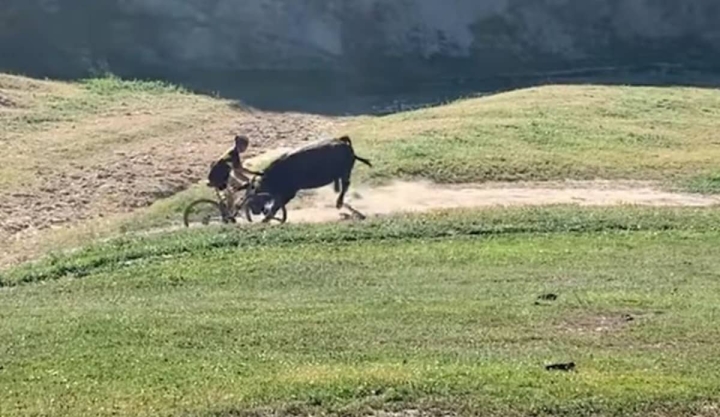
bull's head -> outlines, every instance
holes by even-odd
[[[270,210],[269,204],[273,201],[271,196],[267,194],[262,194],[258,195],[254,195],[252,199],[250,200],[248,204],[253,214],[265,213]]]
[[[272,197],[265,186],[264,186],[262,178],[256,179],[253,183],[253,187],[252,192],[253,196],[248,203],[248,207],[249,206],[253,214],[265,213],[267,205],[273,201]]]

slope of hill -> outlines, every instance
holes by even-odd
[[[352,183],[372,185],[396,179],[410,180],[427,179],[440,183],[454,183],[585,180],[653,180],[666,187],[714,193],[720,186],[718,174],[720,93],[713,89],[679,88],[574,86],[546,86],[463,100],[438,107],[379,117],[331,118],[289,113],[265,113],[239,108],[234,102],[193,94],[163,83],[121,81],[115,78],[94,79],[72,84],[1,75],[0,80],[0,121],[3,127],[0,145],[0,204],[2,208],[0,227],[6,253],[33,254],[49,228],[69,231],[76,243],[111,232],[177,223],[182,206],[192,197],[208,191],[192,185],[205,176],[209,162],[228,146],[233,133],[247,133],[254,139],[250,155],[291,147],[318,136],[349,132],[359,153],[372,159],[375,167],[357,169]],[[84,234],[75,227],[81,224],[94,233]],[[621,194],[628,194],[627,186],[621,186]]]
[[[359,148],[376,162],[376,168],[364,172],[372,179],[419,176],[441,182],[498,181],[577,179],[646,179],[683,182],[712,178],[720,169],[720,90],[674,87],[580,86],[557,85],[524,89],[478,98],[460,100],[443,106],[380,117],[357,118],[348,128]]]

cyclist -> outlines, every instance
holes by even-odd
[[[253,171],[244,167],[242,163],[241,154],[245,152],[249,145],[249,140],[246,136],[236,135],[234,139],[234,146],[229,149],[217,160],[212,163],[208,178],[207,185],[214,188],[219,192],[224,194],[226,204],[232,204],[235,200],[235,191],[240,191],[245,189],[250,186],[250,178],[245,174],[258,175],[262,175],[262,173]]]

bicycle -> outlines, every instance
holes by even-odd
[[[212,220],[217,220],[224,224],[233,223],[237,223],[237,216],[240,211],[244,212],[245,218],[248,222],[253,222],[252,215],[257,215],[266,216],[272,203],[272,198],[268,198],[266,203],[260,213],[254,213],[249,203],[254,199],[260,197],[272,197],[265,193],[255,194],[253,185],[256,177],[254,176],[251,180],[240,189],[245,191],[244,195],[238,201],[237,197],[235,201],[229,208],[225,199],[217,189],[215,189],[217,200],[206,198],[202,198],[192,201],[185,209],[183,215],[183,220],[186,227],[189,227],[192,222],[190,217],[195,210],[206,213],[200,222],[204,225],[210,224]],[[271,220],[275,220],[282,224],[286,222],[287,216],[286,206],[282,206]]]

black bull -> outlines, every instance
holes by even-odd
[[[318,188],[333,183],[336,192],[340,192],[335,206],[339,209],[344,205],[344,198],[350,184],[350,178],[356,160],[372,167],[370,161],[355,155],[350,138],[346,136],[317,142],[280,157],[269,165],[264,171],[255,189],[256,194],[266,193],[270,195],[273,200],[273,205],[262,222],[268,222],[276,213],[282,207],[295,197],[300,190]],[[253,212],[259,212],[269,199],[256,198],[250,205]]]

